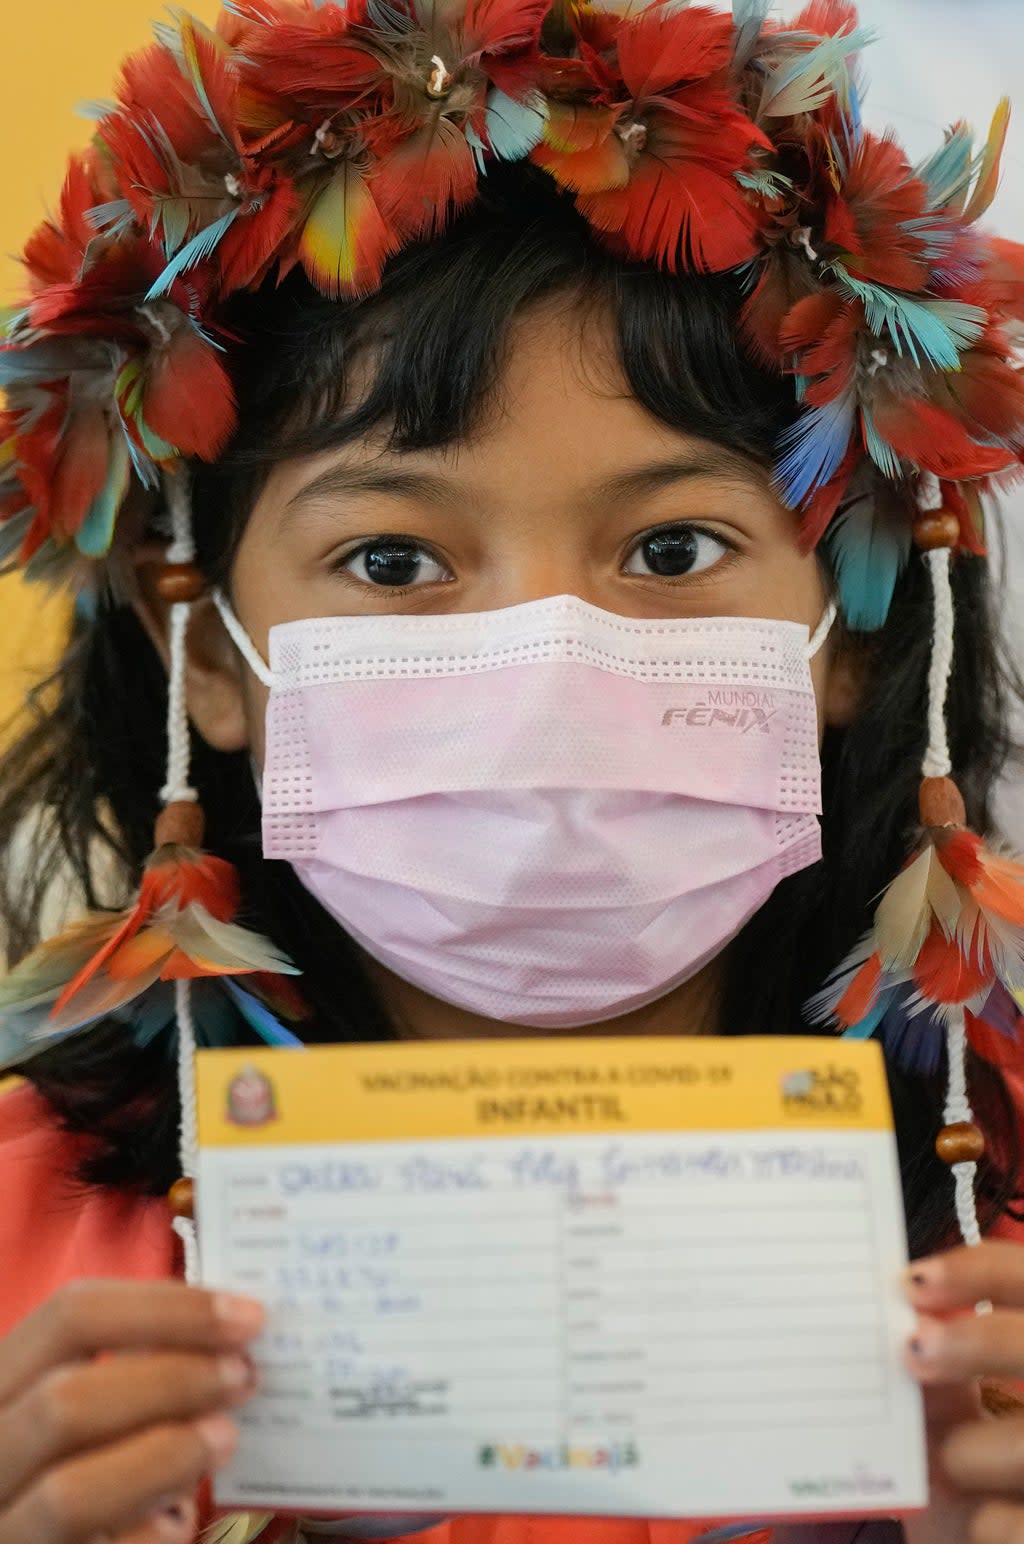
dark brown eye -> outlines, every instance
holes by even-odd
[[[366,542],[345,557],[339,565],[357,579],[376,586],[397,588],[442,581],[451,577],[446,568],[421,544],[409,538],[385,536]]]
[[[678,578],[710,568],[729,550],[728,543],[694,526],[682,525],[663,527],[649,533],[640,540],[633,549],[626,565],[626,572],[669,578]]]

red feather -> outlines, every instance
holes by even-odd
[[[393,228],[383,216],[369,184],[352,162],[342,161],[331,180],[315,201],[303,229],[297,253],[308,276],[322,293],[332,298],[370,292],[378,285],[387,257],[398,248],[398,238]]]
[[[784,351],[798,353],[816,344],[826,330],[842,312],[847,303],[835,290],[820,290],[800,300],[790,308],[781,322],[779,330],[779,343]]]
[[[366,95],[370,88],[384,89],[388,83],[381,63],[358,38],[351,37],[352,18],[341,6],[330,4],[303,13],[302,18],[254,28],[244,41],[245,56],[252,61],[262,89],[308,109],[321,112],[349,108]]]
[[[807,552],[814,550],[830,525],[848,491],[852,477],[863,455],[863,446],[855,440],[850,446],[837,472],[830,481],[815,494],[802,512],[799,536],[800,549]]]
[[[727,68],[731,60],[734,36],[731,16],[702,7],[694,7],[684,10],[654,3],[620,26],[617,41],[619,65],[624,83],[634,98],[666,94],[688,83],[705,80],[709,76]]]
[[[600,230],[620,234],[633,257],[655,261],[674,272],[685,266],[704,272],[717,272],[736,267],[755,256],[759,217],[733,178],[698,163],[687,151],[673,154],[670,134],[666,134],[652,154],[640,154],[628,187],[579,197],[580,211]]]
[[[254,285],[273,262],[296,220],[301,203],[294,185],[282,178],[272,177],[266,190],[258,194],[248,210],[233,222],[218,246],[216,267],[218,287],[225,294]]]
[[[978,958],[972,949],[970,958],[966,956],[958,942],[947,938],[940,927],[934,922],[914,966],[914,979],[920,991],[929,1001],[941,1004],[964,1003],[975,997],[991,984],[991,963],[987,957]]]
[[[803,254],[795,251],[784,239],[772,249],[756,287],[744,303],[740,321],[742,336],[756,358],[771,368],[779,368],[782,351],[780,337],[783,322],[798,302],[817,292],[814,273]]]
[[[1024,443],[1024,376],[1010,366],[1004,358],[980,349],[970,349],[962,356],[960,373],[949,376],[945,384],[950,395],[961,407],[964,416],[978,425],[984,434],[1017,445]]]
[[[972,895],[980,907],[991,912],[1019,928],[1024,928],[1024,866],[1017,862],[985,851],[982,856],[981,873],[972,890]]]
[[[551,174],[560,185],[578,193],[592,193],[627,186],[630,175],[630,166],[623,142],[614,131],[617,115],[610,109],[598,107],[574,107],[564,104],[552,104],[545,142],[535,148],[531,159]]]
[[[158,111],[161,128],[182,160],[196,162],[209,144],[211,128],[198,109],[194,94],[171,50],[162,44],[153,44],[127,58],[122,67],[117,94],[118,101],[128,119],[142,122],[150,119],[154,111]],[[99,133],[105,138],[106,126],[104,122]]]
[[[144,420],[149,428],[183,455],[193,455],[205,460],[214,460],[222,452],[236,424],[236,407],[233,388],[219,352],[187,325],[178,329],[167,346],[156,351],[148,366],[142,410]]]
[[[519,98],[534,85],[541,26],[549,9],[549,0],[469,0],[459,29],[459,52],[464,64],[473,64],[482,69],[496,86],[512,97]]]
[[[882,964],[878,954],[874,952],[856,973],[835,1006],[834,1013],[840,1024],[847,1029],[863,1021],[875,1003],[882,975]]]
[[[898,455],[940,478],[952,480],[980,477],[1009,469],[1016,460],[1011,452],[995,447],[978,445],[963,426],[949,413],[924,400],[885,393],[880,395],[873,411],[879,433]]]
[[[990,237],[988,241],[991,256],[986,272],[986,280],[993,301],[1004,315],[1015,320],[1024,320],[1024,245],[999,238]]]
[[[928,281],[929,267],[919,239],[905,229],[905,223],[925,218],[927,189],[913,174],[903,151],[890,139],[866,133],[854,153],[839,195],[831,199],[826,215],[825,240],[843,250],[845,266],[857,277],[898,289],[918,292]]]
[[[797,303],[784,321],[780,334],[780,343],[784,350],[800,355],[797,368],[802,376],[823,378],[820,383],[807,389],[805,401],[812,407],[833,400],[849,385],[856,367],[858,334],[863,320],[862,309],[833,292],[824,292]]]
[[[983,844],[981,838],[969,830],[959,829],[948,831],[941,829],[933,834],[936,851],[943,868],[956,880],[970,890],[981,876]]]
[[[980,523],[981,516],[980,503],[976,492],[972,490],[969,498],[959,483],[945,480],[941,485],[943,506],[956,515],[960,524],[959,548],[979,557],[988,556]]]
[[[106,483],[110,451],[110,432],[105,413],[98,403],[90,402],[74,408],[59,440],[59,456],[53,469],[50,499],[52,533],[57,539],[73,537]]]
[[[97,174],[97,157],[93,150],[70,157],[61,195],[58,222],[49,220],[40,225],[27,242],[22,258],[35,288],[72,283],[80,277],[86,247],[96,239],[96,232],[87,219],[87,211],[100,202],[109,189],[102,189]]]
[[[238,85],[231,52],[225,42],[204,25],[186,12],[181,12],[178,18],[179,33],[186,73],[201,104],[203,119],[218,130],[227,144],[237,146],[236,108]]]
[[[375,197],[385,221],[407,238],[427,237],[444,229],[451,214],[468,203],[477,192],[477,171],[473,154],[461,128],[441,115],[389,151],[378,165],[373,184]]]
[[[859,20],[857,7],[853,0],[812,0],[790,24],[794,31],[807,32],[817,36],[838,36],[856,29]]]

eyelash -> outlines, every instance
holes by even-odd
[[[431,583],[447,583],[451,580],[430,581],[418,586],[370,586],[367,580],[357,578],[348,571],[348,565],[360,555],[385,542],[410,546],[445,568],[449,567],[429,544],[419,539],[396,532],[380,532],[359,542],[335,557],[329,565],[331,573],[340,578],[355,583],[361,588],[374,587],[385,592],[427,587]],[[627,563],[645,542],[656,536],[673,531],[685,530],[714,541],[733,554],[739,551],[739,545],[719,532],[691,521],[677,521],[663,523],[647,529],[634,538],[623,558],[623,564]],[[721,562],[721,558],[705,569],[677,577],[674,582],[686,580],[698,582]],[[643,574],[629,576],[652,579],[664,579],[669,576]]]

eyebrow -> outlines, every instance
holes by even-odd
[[[602,483],[598,491],[600,497],[609,502],[641,497],[678,483],[707,478],[758,484],[763,476],[763,470],[753,456],[722,446],[717,446],[705,452],[675,457],[623,472]]]
[[[285,506],[284,515],[301,505],[352,494],[381,494],[443,506],[452,500],[453,486],[449,479],[429,472],[395,468],[339,464],[326,469],[297,491]],[[754,457],[717,445],[706,452],[671,458],[625,471],[597,485],[592,491],[595,496],[608,503],[638,498],[675,484],[709,477],[756,484],[760,469]]]
[[[447,479],[430,473],[380,467],[339,464],[328,468],[298,490],[285,505],[285,514],[300,505],[354,493],[384,494],[431,503],[444,503],[450,501],[452,489]]]

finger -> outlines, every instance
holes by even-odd
[[[968,1544],[1024,1544],[1024,1508],[1011,1502],[998,1501],[989,1503],[979,1508],[971,1525]]]
[[[978,1421],[958,1427],[947,1436],[939,1450],[939,1461],[944,1474],[956,1487],[967,1492],[1024,1496],[1024,1417],[1008,1417],[997,1421]]]
[[[255,1390],[255,1378],[248,1360],[236,1352],[217,1357],[169,1353],[128,1353],[88,1364],[73,1363],[50,1372],[0,1415],[0,1451],[5,1456],[0,1481],[0,1505],[11,1500],[40,1473],[74,1454],[106,1446],[153,1425],[185,1421],[222,1407],[243,1402]]]
[[[14,1506],[0,1516],[0,1544],[83,1544],[98,1535],[112,1534],[116,1537],[147,1524],[161,1526],[154,1512],[166,1506],[167,1496],[193,1492],[205,1475],[228,1460],[237,1442],[237,1429],[227,1416],[215,1413],[194,1424],[152,1428],[121,1443],[77,1458],[48,1471]]]
[[[64,1287],[8,1334],[0,1349],[0,1406],[4,1405],[51,1368],[104,1351],[150,1348],[215,1352],[244,1346],[261,1331],[265,1316],[263,1308],[254,1301],[186,1286],[179,1282],[100,1282],[76,1282]]]
[[[974,1378],[1007,1376],[1013,1378],[1024,1378],[1024,1313],[1012,1310],[998,1310],[986,1315],[965,1314],[946,1320],[920,1318],[907,1348],[906,1365],[916,1379],[923,1384],[955,1383]]]
[[[972,1307],[977,1303],[986,1300],[1002,1306],[1024,1308],[1024,1246],[1007,1241],[989,1241],[975,1247],[961,1247],[948,1253],[915,1262],[906,1275],[907,1292],[913,1306],[923,1313],[936,1314]]]
[[[111,1544],[192,1544],[198,1528],[199,1519],[198,1508],[191,1497],[181,1497],[160,1508],[140,1526],[118,1536]]]

